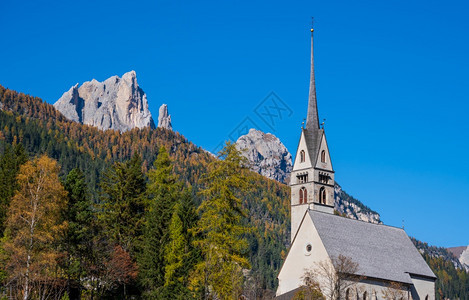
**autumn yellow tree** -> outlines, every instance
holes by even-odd
[[[59,168],[56,161],[44,155],[21,166],[17,179],[19,188],[12,200],[8,211],[6,229],[6,237],[3,247],[8,257],[7,268],[10,284],[16,288],[16,296],[26,300],[32,298],[43,299],[49,297],[52,292],[56,293],[59,286],[57,280],[57,259],[59,255],[56,244],[67,225],[61,218],[61,214],[66,204],[66,193],[58,178]]]

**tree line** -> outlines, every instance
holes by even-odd
[[[93,202],[82,171],[76,168],[72,170],[61,180],[59,176],[60,168],[56,160],[44,155],[27,160],[21,144],[6,148],[1,160],[10,162],[11,167],[0,169],[16,173],[0,177],[12,179],[11,191],[3,198],[2,207],[6,208],[2,224],[4,234],[0,244],[3,294],[16,299],[126,299],[132,297],[151,299],[235,299],[242,295],[245,271],[251,268],[248,257],[249,246],[245,235],[251,230],[243,220],[247,213],[238,192],[249,186],[245,159],[229,142],[220,153],[219,159],[212,162],[203,178],[205,185],[200,193],[204,199],[200,206],[196,206],[191,188],[174,175],[171,160],[165,148],[161,148],[152,168],[146,174],[142,170],[142,161],[138,153],[128,161],[114,163],[106,171],[100,184],[100,203]]]

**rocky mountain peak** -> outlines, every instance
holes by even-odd
[[[141,128],[148,126],[155,127],[151,114],[148,108],[148,103],[146,95],[137,82],[136,72],[133,70],[124,74],[121,78],[117,76],[113,76],[100,83],[95,79],[85,82],[80,87],[78,83],[62,95],[62,96],[53,106],[70,120],[97,127],[102,130],[111,129],[126,131],[136,127]]]
[[[284,183],[286,182],[286,178],[290,173],[292,169],[292,157],[288,150],[278,138],[272,134],[268,133],[265,133],[255,129],[250,129],[248,134],[239,137],[236,143],[237,149],[241,150],[243,154],[252,164],[252,170],[264,176]]]
[[[158,127],[161,128],[165,128],[171,130],[172,130],[171,117],[168,112],[168,108],[166,104],[162,104],[159,109],[158,124],[157,128]]]

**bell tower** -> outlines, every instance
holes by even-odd
[[[312,27],[311,32],[311,66],[309,96],[306,124],[302,126],[300,138],[290,179],[291,195],[291,241],[295,236],[305,212],[308,208],[333,214],[334,210],[334,172],[326,139],[324,128],[321,128],[319,123],[315,84],[313,34],[314,30]]]

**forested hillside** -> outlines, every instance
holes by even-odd
[[[0,86],[0,100],[2,107],[0,114],[0,137],[2,154],[9,155],[21,144],[28,159],[44,154],[58,161],[60,168],[60,175],[63,179],[76,167],[83,172],[85,181],[91,195],[92,202],[99,204],[101,191],[100,184],[104,173],[116,162],[124,162],[129,160],[136,154],[141,156],[143,173],[145,174],[151,169],[161,146],[166,149],[172,162],[172,173],[190,189],[196,206],[200,205],[203,197],[198,193],[203,186],[201,178],[207,171],[208,166],[215,158],[190,142],[181,135],[172,131],[163,129],[134,129],[124,133],[112,130],[102,131],[92,127],[68,121],[50,105],[38,98],[15,92]],[[258,295],[271,294],[276,288],[276,276],[282,262],[282,255],[286,250],[289,233],[289,187],[272,180],[267,179],[249,171],[249,181],[252,183],[243,197],[243,202],[248,214],[243,222],[253,228],[246,236],[249,243],[249,257],[252,268],[249,274],[249,291]],[[4,172],[0,188],[12,191],[3,198],[11,197],[15,189],[5,178],[12,175]],[[9,169],[4,163],[2,170]],[[2,203],[6,203],[7,199],[2,199]]]
[[[450,252],[446,248],[431,246],[414,238],[412,238],[413,243],[422,254],[424,258],[431,268],[434,273],[437,277],[436,286],[436,295],[437,299],[469,299],[469,275],[461,265],[457,258]]]

